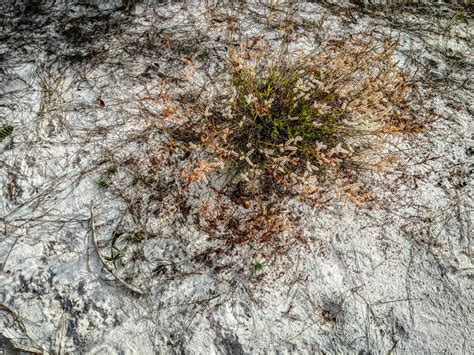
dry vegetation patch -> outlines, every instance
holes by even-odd
[[[342,192],[354,202],[361,203],[370,197],[370,186],[359,178],[375,171],[386,171],[395,160],[387,147],[394,136],[412,139],[434,116],[428,109],[423,109],[418,105],[419,93],[412,76],[398,67],[394,57],[396,42],[388,38],[382,41],[360,37],[346,42],[329,40],[313,52],[294,55],[265,51],[256,53],[244,48],[239,52],[230,49],[229,67],[231,74],[228,96],[211,101],[198,124],[203,150],[214,152],[215,158],[199,162],[190,178],[193,182],[217,167],[224,169],[228,175],[226,186],[243,183],[250,194],[267,199],[277,196],[298,194],[303,198],[321,199],[323,192]]]
[[[176,117],[180,123],[173,127],[167,124],[164,132],[168,136],[164,164],[177,163],[173,182],[179,189],[175,210],[192,228],[207,235],[207,241],[194,250],[192,259],[216,272],[241,270],[244,263],[250,276],[254,273],[249,265],[276,260],[297,244],[306,244],[299,215],[287,207],[294,197],[313,206],[323,206],[333,199],[347,199],[361,208],[379,200],[377,189],[384,177],[392,182],[392,188],[405,182],[393,179],[389,176],[402,167],[402,160],[414,153],[409,147],[435,115],[430,109],[420,105],[421,96],[414,75],[400,68],[395,57],[398,42],[391,38],[378,39],[367,33],[346,41],[326,40],[316,49],[304,52],[276,51],[265,45],[255,48],[243,45],[238,50],[230,47],[226,69],[217,94],[185,102],[175,101],[179,112],[186,112],[189,117],[184,122],[181,114]],[[405,149],[394,148],[394,141],[404,142]],[[172,122],[174,114],[163,113],[168,122]]]
[[[120,221],[110,221],[114,226],[113,237],[109,260],[131,279],[139,278],[143,285],[142,274],[153,280],[204,272],[228,281],[262,275],[297,247],[306,248],[314,236],[305,227],[305,218],[334,202],[348,202],[360,208],[387,206],[381,199],[397,200],[397,188],[405,185],[404,164],[413,157],[418,137],[436,115],[422,101],[418,76],[401,65],[397,39],[366,30],[341,39],[325,32],[323,21],[318,21],[318,35],[310,46],[299,40],[297,32],[285,31],[277,42],[263,36],[242,34],[236,17],[217,46],[211,35],[203,37],[206,41],[181,41],[153,27],[147,30],[147,40],[140,44],[147,55],[160,49],[163,60],[145,66],[129,123],[134,129],[124,130],[121,146],[107,148],[101,172],[96,179],[97,188],[113,200],[120,200],[125,207]],[[195,38],[187,26],[180,34],[185,38]],[[146,83],[156,77],[160,79],[152,85]],[[153,45],[170,42],[170,46]]]

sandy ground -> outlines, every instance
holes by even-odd
[[[13,348],[48,353],[187,353],[192,354],[237,353],[473,353],[472,331],[472,145],[473,133],[472,112],[472,13],[450,8],[431,10],[412,8],[366,13],[352,9],[303,2],[276,12],[263,4],[207,6],[197,2],[193,4],[141,5],[129,14],[113,10],[113,3],[91,6],[56,4],[39,12],[6,3],[3,8],[0,49],[0,126],[10,124],[15,130],[0,143],[0,350]],[[311,48],[321,31],[342,39],[367,28],[401,37],[400,65],[421,73],[429,101],[441,118],[409,148],[413,158],[404,184],[394,196],[379,183],[387,205],[366,209],[340,199],[315,209],[297,201],[288,201],[287,212],[302,220],[299,228],[307,243],[296,243],[277,261],[271,260],[257,278],[250,269],[256,255],[245,252],[228,260],[233,266],[221,272],[195,257],[215,243],[193,220],[210,190],[213,181],[194,185],[184,206],[175,202],[181,187],[175,183],[173,165],[179,165],[183,152],[164,158],[160,149],[167,141],[161,129],[178,124],[161,115],[163,111],[185,100],[192,90],[211,96],[220,90],[219,81],[225,71],[226,44],[264,37],[277,48],[283,35],[277,27],[284,19],[292,19],[293,47]],[[131,160],[140,172],[151,168],[156,160],[164,161],[152,191],[146,184],[130,184]],[[123,253],[110,266],[115,276],[103,267],[97,253],[114,259],[116,236],[134,236],[146,229],[146,236],[121,249]],[[156,99],[165,92],[173,97],[169,103]],[[186,121],[186,111],[176,115]],[[237,29],[231,34],[229,22]]]

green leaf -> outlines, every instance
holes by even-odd
[[[14,129],[14,127],[10,125],[4,125],[0,130],[0,142],[1,142],[5,139],[10,135],[11,135]]]

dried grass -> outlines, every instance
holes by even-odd
[[[213,153],[218,161],[226,161],[227,173],[238,178],[227,179],[229,185],[244,181],[249,191],[269,199],[278,191],[291,195],[297,194],[304,198],[321,199],[321,191],[341,192],[354,202],[360,203],[370,196],[370,188],[359,176],[388,170],[395,160],[386,148],[393,137],[414,138],[434,116],[430,109],[422,109],[416,104],[419,98],[417,86],[409,74],[398,67],[394,55],[397,43],[389,38],[379,41],[359,37],[347,42],[325,42],[316,52],[300,54],[296,57],[288,54],[273,54],[269,51],[253,51],[244,46],[239,53],[231,48],[229,62],[232,78],[228,97],[210,102],[198,129],[201,133],[201,149]]]

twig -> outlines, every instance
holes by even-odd
[[[0,303],[0,311],[6,312],[10,315],[29,341],[34,344],[37,348],[36,349],[28,346],[23,345],[19,346],[12,343],[14,349],[22,352],[28,354],[44,354],[48,352],[40,346],[29,336],[25,325],[21,318],[22,318],[16,311],[6,304]]]
[[[0,272],[2,272],[5,270],[5,266],[8,259],[12,251],[17,243],[21,237],[22,236],[18,236],[13,243],[8,252],[3,262],[4,263],[0,263]],[[7,235],[6,230],[7,232],[7,226],[5,222],[4,234],[6,237]]]
[[[100,253],[96,237],[94,217],[92,205],[90,207],[90,217],[91,223],[92,237],[94,244],[96,250],[100,260],[103,265],[116,279],[116,280],[129,290],[142,296],[145,292],[138,288],[129,284],[125,281],[118,275],[116,273],[107,263],[103,256]]]

